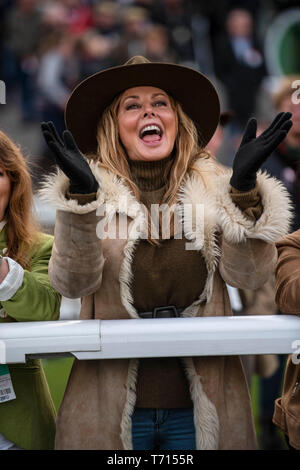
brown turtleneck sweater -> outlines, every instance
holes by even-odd
[[[134,305],[138,312],[151,311],[155,307],[173,305],[180,307],[184,307],[190,304],[190,300],[196,300],[199,294],[203,289],[207,274],[206,267],[201,255],[190,250],[185,250],[186,239],[171,239],[160,240],[158,246],[150,244],[147,240],[141,240],[138,245],[133,259],[132,268],[133,277],[132,290]],[[146,358],[140,359],[137,386],[137,396],[136,407],[151,408],[177,408],[192,407],[187,380],[179,358]],[[172,156],[160,161],[152,162],[130,161],[132,179],[139,186],[141,202],[149,208],[150,204],[160,204],[166,190],[166,182],[163,177],[170,170],[172,162]],[[187,282],[181,282],[188,276]]]
[[[179,308],[188,306],[200,296],[205,285],[207,274],[206,265],[201,252],[185,249],[186,240],[183,235],[182,239],[171,239],[160,240],[158,247],[145,240],[140,241],[135,252],[132,265],[133,280],[132,285],[132,293],[134,301],[134,305],[138,312],[151,311],[155,307],[161,306],[174,305]],[[187,380],[179,358],[147,358],[140,360],[137,388],[137,396],[136,407],[151,408],[183,408],[192,406]],[[166,181],[163,175],[167,176],[172,164],[172,156],[163,160],[152,162],[130,161],[131,177],[139,188],[141,202],[148,206],[153,203],[160,204],[166,189]],[[243,193],[233,189],[232,199],[250,217],[258,218],[261,213],[260,199],[256,189],[248,193]]]

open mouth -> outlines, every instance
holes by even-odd
[[[140,139],[144,141],[142,142],[149,143],[155,143],[160,141],[162,137],[163,132],[161,128],[157,125],[145,125],[141,130],[139,134]]]

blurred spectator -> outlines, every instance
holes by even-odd
[[[93,8],[92,18],[93,20],[93,28],[97,30],[101,35],[109,38],[116,43],[120,41],[121,35],[121,20],[120,7],[118,3],[113,1],[106,1],[102,2],[96,2]]]
[[[150,19],[153,24],[156,23],[158,24],[161,23],[161,0],[133,0],[132,4],[137,7],[140,7],[146,10]]]
[[[270,2],[275,10],[278,12],[280,12],[280,11],[299,6],[299,0],[271,0]]]
[[[58,30],[65,31],[67,27],[67,9],[63,4],[56,1],[50,1],[43,4],[41,9],[42,15],[42,35],[39,40],[39,44],[43,44],[42,43],[45,37],[53,32]]]
[[[73,35],[79,35],[86,31],[88,28],[92,26],[92,11],[91,7],[81,0],[62,0],[61,4],[63,4],[67,11],[67,32]]]
[[[191,27],[193,47],[195,65],[201,72],[210,77],[214,77],[214,69],[212,47],[212,43],[210,35],[210,24],[208,18],[202,15],[198,14],[194,14],[191,19]]]
[[[146,34],[144,39],[145,47],[145,55],[150,61],[157,62],[163,61],[164,62],[175,62],[175,55],[171,55],[169,44],[169,40],[168,31],[162,26],[158,25],[154,25]]]
[[[300,188],[299,184],[296,180],[296,172],[299,167],[300,157],[300,104],[296,102],[299,101],[299,92],[297,97],[297,89],[293,85],[298,79],[298,91],[300,87],[300,75],[282,77],[278,86],[272,97],[274,106],[278,112],[292,112],[292,116],[293,126],[284,141],[269,158],[263,167],[272,175],[281,180],[288,190],[291,196],[294,207],[294,220],[290,231],[294,231],[300,228],[300,203],[299,192]]]
[[[230,0],[222,0],[220,3],[220,0],[188,0],[190,11],[192,18],[196,15],[203,17],[209,22],[210,38],[214,47],[214,42],[216,38],[220,35],[224,28],[224,20],[230,8],[231,2]]]
[[[223,143],[224,138],[224,134],[226,126],[233,120],[234,114],[230,111],[225,111],[220,114],[220,118],[219,123],[213,136],[207,145],[206,148],[211,153],[212,157],[218,160],[219,160],[219,153]]]
[[[193,40],[191,28],[191,16],[189,6],[189,4],[180,0],[162,0],[161,4],[160,19],[161,23],[169,30],[170,40],[170,46],[176,53],[178,63],[190,66],[195,66],[195,61]]]
[[[38,81],[38,85],[41,98],[41,117],[43,121],[53,121],[60,134],[64,128],[64,110],[66,102],[72,89],[78,80],[78,66],[75,54],[75,40],[66,33],[59,32],[55,32],[47,37],[41,47],[41,54],[39,66]]]
[[[35,97],[35,81],[37,69],[37,59],[36,54],[41,32],[41,14],[38,8],[38,0],[18,0],[7,16],[5,27],[5,34],[6,60],[12,75],[10,79],[20,87],[21,109],[22,118],[24,122],[31,121],[36,119]],[[5,72],[4,79],[6,80]]]
[[[248,119],[255,110],[256,96],[262,80],[265,74],[265,69],[263,57],[256,40],[253,19],[251,15],[247,10],[239,9],[234,9],[228,14],[225,24],[225,33],[218,39],[215,51],[215,70],[216,74],[225,86],[228,94],[229,107],[235,113],[235,120],[239,130],[243,129]]]
[[[7,66],[6,55],[6,50],[4,46],[5,36],[5,30],[6,18],[8,13],[11,6],[11,1],[9,0],[2,0],[0,3],[0,76],[2,79],[7,78],[7,72],[5,77],[4,73],[8,71],[4,69],[4,65]]]
[[[103,69],[118,65],[116,62],[114,41],[110,37],[104,36],[93,30],[89,30],[83,37],[80,42],[79,65],[79,81]]]
[[[145,36],[152,26],[147,10],[139,7],[126,7],[123,11],[122,17],[123,29],[123,33],[121,42],[118,53],[118,62],[123,63],[131,57],[137,55],[146,55],[145,50],[145,45],[144,40]]]
[[[41,46],[39,68],[37,81],[40,100],[40,121],[52,121],[60,133],[65,129],[64,118],[64,111],[66,103],[71,91],[78,81],[78,66],[76,50],[77,40],[68,34],[61,31],[55,31],[45,38]],[[36,160],[32,162],[32,168],[34,189],[36,189],[40,180],[39,176],[40,172],[45,173],[49,172],[52,168],[52,158],[47,158],[46,154],[48,151],[43,140],[41,140],[41,155]]]
[[[287,146],[295,151],[297,156],[293,155],[299,164],[300,152],[300,75],[293,75],[291,76],[287,76],[282,79],[281,84],[276,93],[274,93],[273,98],[274,106],[281,111],[288,112],[292,113],[293,128],[292,126],[290,133],[292,135],[287,134]]]

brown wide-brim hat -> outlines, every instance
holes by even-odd
[[[193,120],[198,131],[200,145],[204,147],[212,137],[218,124],[220,115],[220,105],[218,95],[213,85],[207,77],[194,69],[176,64],[151,62],[141,56],[135,56],[123,65],[107,69],[92,75],[81,82],[73,91],[66,105],[65,118],[66,126],[72,133],[78,146],[83,153],[96,153],[98,144],[96,138],[98,124],[105,109],[111,104],[115,97],[127,89],[139,86],[150,86],[162,89],[178,101],[187,115]]]

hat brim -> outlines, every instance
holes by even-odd
[[[98,124],[103,112],[112,102],[117,95],[129,88],[140,86],[150,86],[162,89],[178,101],[187,115],[193,120],[197,128],[200,142],[203,147],[207,144],[213,135],[218,124],[220,115],[220,105],[218,95],[214,87],[208,78],[199,72],[187,67],[169,63],[154,63],[150,62],[113,67],[97,73],[82,81],[73,91],[67,103],[65,114],[66,127],[71,131],[82,153],[95,153],[97,149],[96,133]]]

